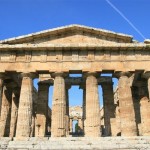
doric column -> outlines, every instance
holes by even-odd
[[[2,74],[0,74],[0,118],[1,116],[1,111],[2,99],[3,86],[4,75]]]
[[[35,131],[36,129],[35,124],[36,116],[37,106],[38,96],[38,92],[34,86],[33,89],[32,95],[33,99],[33,103],[32,114],[32,121],[31,130],[30,137],[35,137]]]
[[[36,117],[36,129],[35,136],[44,137],[46,135],[47,129],[47,123],[48,107],[48,95],[50,83],[42,81],[40,81],[38,85],[39,85],[38,92],[37,108]]]
[[[116,123],[117,125],[116,120],[116,118],[110,118],[111,126],[111,136],[117,136],[117,128]]]
[[[49,106],[48,108],[48,112],[47,125],[47,129],[48,135],[51,131],[51,112],[52,112]]]
[[[111,136],[111,124],[110,120],[111,118],[115,118],[115,109],[114,100],[113,87],[113,83],[111,82],[105,82],[100,85],[102,85],[103,95],[104,111],[104,118],[105,132],[105,136]]]
[[[52,122],[51,133],[52,137],[62,137],[66,136],[66,129],[65,125],[66,119],[66,94],[65,83],[64,74],[62,73],[55,73],[54,76],[55,76],[54,83],[53,99],[52,106]]]
[[[1,113],[0,128],[0,137],[7,137],[9,136],[10,128],[11,111],[11,107],[12,93],[11,89],[7,87],[4,85],[3,90],[2,98]]]
[[[120,111],[121,127],[121,136],[137,136],[137,129],[135,119],[135,114],[133,102],[131,88],[130,81],[130,77],[129,79],[130,73],[128,72],[122,72],[118,73],[119,80],[118,83],[118,91],[119,105]]]
[[[80,118],[78,120],[78,131],[81,135],[83,132],[83,120],[84,119]]]
[[[66,135],[69,135],[69,129],[70,123],[69,120],[70,122],[69,117],[69,89],[72,87],[70,85],[66,85]]]
[[[69,132],[72,133],[73,131],[73,122],[72,118],[69,119],[70,121],[69,120],[70,124],[70,128]]]
[[[85,136],[94,137],[99,137],[101,135],[100,126],[100,110],[99,99],[98,88],[98,84],[96,76],[98,74],[94,73],[90,73],[90,72],[86,74],[86,114],[85,114],[86,116],[84,128],[85,130],[84,129],[85,133]]]
[[[150,136],[150,116],[149,118],[150,114],[150,72],[145,72],[143,76],[147,79],[147,84],[148,88],[149,98],[147,96],[143,97],[140,101],[140,105],[141,119],[141,131],[142,129],[141,134],[144,136]]]
[[[82,116],[83,130],[82,129],[83,133],[84,135],[84,124],[86,117],[86,89],[85,84],[81,84],[80,87],[81,90],[82,88],[83,92],[83,97],[82,110]]]
[[[33,112],[32,117],[31,130],[30,137],[34,137],[35,135],[35,119],[36,117],[34,111]],[[34,103],[33,104],[34,106]]]
[[[32,94],[33,90],[33,84],[32,80],[34,76],[34,74],[30,73],[23,73],[21,74],[22,76],[22,82],[20,95],[19,106],[18,115],[17,126],[16,137],[20,138],[21,137],[29,137],[31,133],[32,118],[33,100]]]
[[[14,137],[16,133],[16,129],[17,121],[18,111],[19,99],[20,89],[18,88],[14,88],[12,91],[12,99],[11,114],[11,121],[10,128],[10,132],[9,136],[12,137]]]
[[[120,125],[121,127],[120,123],[120,119],[119,110],[118,104],[116,107],[115,114],[115,118],[110,118],[111,124],[111,136],[120,136],[121,132]]]
[[[149,100],[150,98],[150,72],[146,72],[144,75],[144,76],[147,80],[148,91],[149,95]]]
[[[143,97],[140,101],[140,105],[141,119],[141,134],[144,136],[150,136],[150,116],[149,118],[150,112],[150,101],[147,97]]]
[[[83,106],[82,104],[83,110],[83,120],[87,119],[86,118],[86,88],[83,88]]]

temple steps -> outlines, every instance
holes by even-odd
[[[0,150],[46,150],[150,150],[150,137],[145,137],[141,136],[143,137],[102,137],[96,138],[80,137],[52,138],[38,138],[36,137],[19,139],[15,138],[0,138]]]

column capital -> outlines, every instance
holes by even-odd
[[[85,90],[86,88],[86,84],[84,83],[85,84],[80,84],[79,87],[79,89],[81,89]]]
[[[121,78],[119,77],[125,76],[129,77],[133,74],[130,72],[125,71],[121,71],[119,72],[115,72],[114,75],[116,78]]]
[[[100,73],[96,72],[89,72],[91,71],[84,73],[83,75],[85,78],[89,76],[94,76],[98,78],[99,76],[100,78]]]
[[[99,84],[103,87],[110,85],[113,86],[114,82],[110,81],[112,82],[103,82]]]
[[[0,73],[0,79],[5,79],[6,75],[5,73]]]
[[[3,80],[5,79],[5,74],[1,73],[0,74],[0,86],[1,88],[3,84]]]
[[[68,90],[70,89],[72,85],[70,84],[66,84],[65,88]]]
[[[15,83],[12,79],[6,79],[4,83],[7,87],[12,89],[12,90],[17,87],[16,81]]]
[[[23,78],[24,77],[29,77],[33,79],[37,77],[37,74],[35,73],[27,72],[23,72],[19,75]]]
[[[150,77],[150,71],[145,71],[142,75],[143,78],[149,79]]]
[[[11,90],[17,95],[19,95],[21,88],[19,87],[15,87]]]
[[[48,86],[53,85],[54,79],[51,79],[47,80],[43,80],[38,82],[38,85],[47,85]]]
[[[56,77],[67,77],[68,75],[68,73],[64,72],[57,72],[50,74],[53,75],[51,76],[55,78]]]

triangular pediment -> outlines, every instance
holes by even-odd
[[[132,36],[127,35],[113,32],[105,30],[94,28],[78,25],[72,25],[68,26],[57,28],[52,29],[27,35],[14,38],[8,39],[1,41],[0,42],[2,44],[21,44],[25,43],[36,44],[77,44],[81,43],[88,44],[98,44],[103,43],[101,44],[118,43],[131,43],[132,41]]]

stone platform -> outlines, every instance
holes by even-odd
[[[0,150],[78,150],[104,150],[150,150],[150,137],[103,137],[95,138],[77,137],[69,137],[65,138],[25,138],[21,140],[14,138],[15,139],[7,138],[0,138]]]

